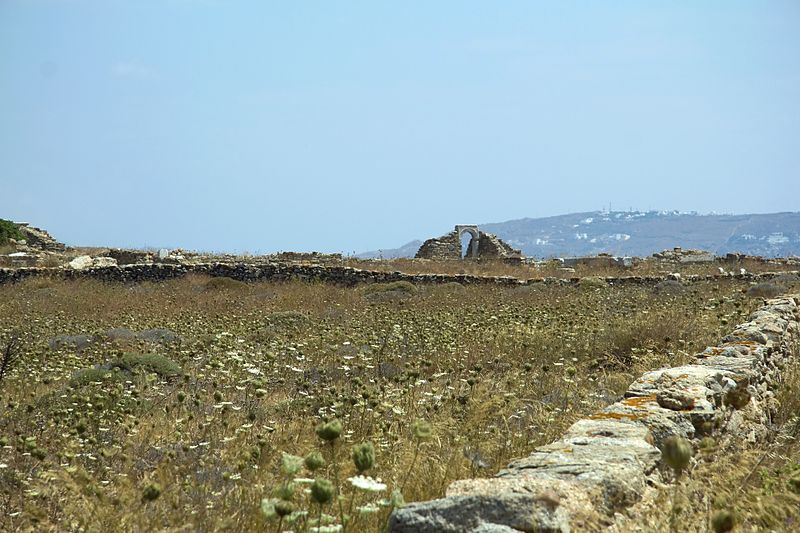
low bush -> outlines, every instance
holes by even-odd
[[[395,281],[397,282],[383,283],[375,283],[366,286],[363,291],[364,295],[367,296],[379,293],[396,292],[404,293],[409,295],[417,293],[417,288],[411,283],[407,281]]]
[[[0,219],[0,245],[8,244],[9,239],[23,240],[24,236],[19,229],[18,225],[8,220]]]
[[[124,374],[118,371],[113,371],[106,368],[96,367],[98,368],[87,368],[78,370],[74,372],[70,379],[70,384],[75,387],[81,387],[96,382],[122,381]]]
[[[134,372],[141,369],[155,373],[162,377],[175,377],[182,373],[180,366],[170,359],[164,356],[156,354],[147,354],[129,353],[114,361],[109,364],[112,368],[117,367],[123,370]]]
[[[676,280],[665,280],[658,283],[654,286],[654,292],[658,294],[674,294],[683,292],[686,288],[682,283]]]
[[[752,286],[746,290],[746,295],[755,298],[773,298],[778,296],[784,292],[783,288],[773,283],[763,282]]]
[[[606,287],[607,285],[606,281],[601,278],[597,277],[585,277],[580,279],[579,284],[580,289],[598,289]]]

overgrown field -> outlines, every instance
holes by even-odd
[[[615,400],[641,372],[664,365],[678,365],[742,321],[762,301],[744,294],[748,284],[733,280],[635,287],[611,287],[594,280],[577,287],[463,287],[457,284],[418,287],[402,284],[348,288],[302,282],[245,284],[228,279],[196,277],[164,283],[131,285],[35,280],[0,287],[0,346],[7,362],[0,391],[0,530],[48,529],[98,531],[206,530],[321,531],[380,531],[393,505],[442,496],[448,484],[458,478],[490,475],[510,461],[557,437],[572,421]]]

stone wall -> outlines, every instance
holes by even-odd
[[[19,230],[24,235],[27,245],[33,247],[49,251],[65,251],[65,245],[55,240],[47,231],[31,226],[26,223],[19,223]]]
[[[131,265],[141,263],[152,262],[155,254],[150,252],[135,250],[114,248],[109,250],[106,255],[111,258],[116,260],[119,265]]]
[[[459,233],[455,230],[441,237],[429,239],[422,244],[415,256],[416,258],[435,259],[462,259],[461,251],[462,247],[460,240]]]
[[[564,267],[571,268],[582,266],[590,268],[629,268],[634,266],[635,259],[631,257],[623,257],[604,255],[597,256],[577,257],[570,257],[559,259],[559,261]]]
[[[495,235],[488,233],[480,232],[479,246],[478,251],[478,257],[505,259],[522,259],[522,255],[521,251],[514,249]]]
[[[348,286],[361,284],[406,281],[416,284],[439,284],[455,282],[465,285],[479,285],[520,286],[541,284],[550,285],[577,286],[582,278],[575,277],[566,279],[552,277],[524,279],[507,276],[488,276],[433,274],[412,274],[366,270],[344,266],[283,263],[276,262],[267,264],[227,263],[165,264],[159,263],[95,267],[78,270],[56,267],[0,268],[0,284],[19,281],[31,277],[49,277],[63,279],[94,279],[111,282],[158,282],[194,274],[228,277],[246,282],[302,280],[331,283]],[[716,280],[733,279],[754,282],[766,280],[787,272],[774,273],[754,273],[714,275],[688,275],[680,278],[685,283]],[[656,276],[611,276],[598,278],[610,285],[654,285],[672,277]]]
[[[592,529],[613,524],[616,514],[639,502],[653,480],[662,483],[669,480],[662,465],[660,447],[668,436],[676,435],[688,439],[696,439],[709,434],[756,440],[766,435],[769,417],[777,406],[772,391],[779,381],[780,372],[796,354],[800,340],[800,295],[771,299],[718,344],[697,354],[692,364],[648,372],[633,383],[620,401],[572,425],[559,440],[536,449],[528,457],[514,461],[493,478],[456,481],[449,487],[445,499],[416,503],[394,511],[390,519],[390,533],[520,532],[542,531],[559,532]]]
[[[661,252],[654,253],[653,257],[659,260],[664,261],[687,264],[694,263],[708,263],[716,261],[716,257],[713,252],[702,250],[694,250],[690,249],[684,250],[680,247],[676,247],[671,250],[665,250]]]

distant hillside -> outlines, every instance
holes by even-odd
[[[421,245],[423,241],[419,240],[414,240],[398,248],[393,249],[370,251],[355,255],[359,258],[376,258],[391,259],[413,257]]]
[[[688,249],[703,249],[722,255],[731,252],[765,256],[779,256],[800,255],[800,212],[734,215],[703,215],[673,211],[613,211],[577,213],[543,218],[528,218],[496,223],[481,224],[480,229],[497,235],[529,257],[560,257],[592,255],[605,252],[615,255],[636,256],[648,256],[656,252],[678,246]],[[383,258],[413,257],[421,242],[413,241],[400,248],[381,250]],[[378,257],[378,252],[368,252],[358,257]]]

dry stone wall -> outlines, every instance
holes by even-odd
[[[663,482],[660,446],[668,436],[676,435],[688,439],[696,439],[705,435],[730,436],[755,441],[766,435],[769,418],[777,406],[773,395],[781,370],[796,356],[800,335],[800,294],[769,300],[717,345],[698,353],[691,364],[648,372],[633,383],[620,401],[572,425],[559,440],[538,448],[529,456],[513,462],[493,478],[456,481],[449,487],[445,498],[410,505],[394,511],[390,520],[390,533],[521,532],[559,532],[594,530],[613,523],[615,514],[637,504],[653,480]]]
[[[264,264],[234,263],[209,263],[175,264],[155,263],[113,266],[93,266],[78,270],[53,267],[0,268],[0,284],[18,281],[31,277],[50,277],[64,279],[93,279],[112,282],[122,282],[163,281],[193,274],[228,277],[246,282],[302,280],[331,283],[348,286],[366,283],[381,283],[399,281],[406,281],[417,284],[441,284],[455,282],[468,285],[524,286],[537,284],[575,286],[580,284],[582,278],[538,278],[522,279],[509,276],[488,276],[433,274],[410,274],[398,272],[373,271],[344,266],[286,263],[275,262]],[[754,273],[714,275],[689,275],[679,278],[685,283],[726,279],[733,279],[754,282],[768,280],[781,274],[796,274],[800,272]],[[654,285],[672,278],[668,276],[615,276],[592,278],[612,285]]]

